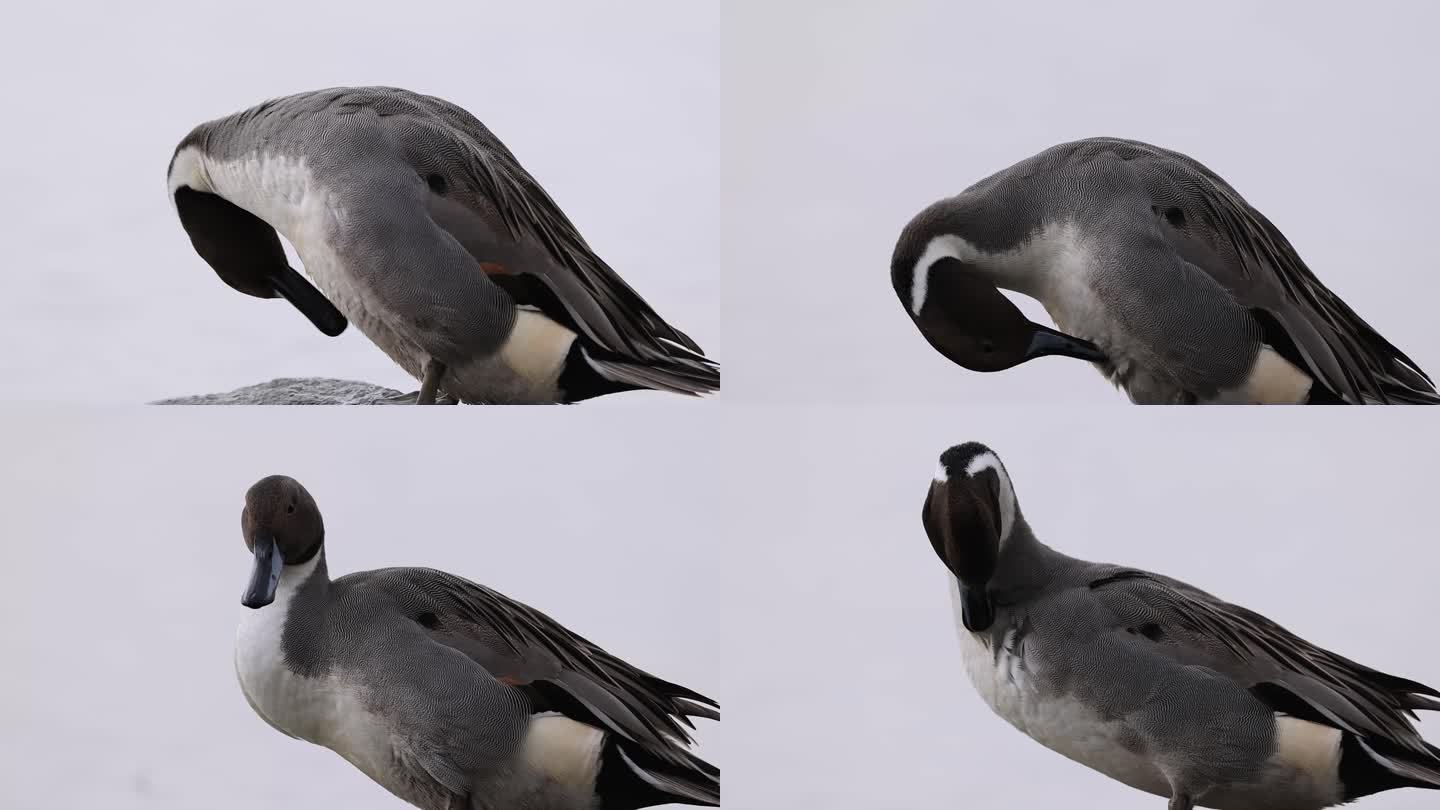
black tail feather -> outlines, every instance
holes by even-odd
[[[624,391],[647,389],[694,396],[712,393],[719,390],[720,374],[718,363],[675,346],[671,355],[664,358],[635,359],[602,349],[577,338],[572,345],[558,384],[568,402],[576,402],[597,396]]]
[[[678,804],[713,807],[720,806],[720,772],[717,767],[693,755],[685,753],[686,762],[679,766],[662,761],[639,747],[627,745],[621,738],[607,736],[595,789],[602,810],[631,810],[665,804]]]
[[[1426,747],[1431,755],[1428,759],[1416,753],[1380,739],[1366,738],[1347,732],[1342,735],[1339,777],[1346,802],[1382,791],[1406,787],[1440,789],[1440,749],[1427,743]]]

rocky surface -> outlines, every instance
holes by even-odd
[[[227,392],[171,398],[156,401],[150,404],[169,405],[362,405],[387,404],[385,400],[402,396],[402,392],[384,387],[362,382],[324,378],[281,378]]]

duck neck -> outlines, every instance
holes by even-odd
[[[1008,601],[1023,598],[1048,586],[1056,575],[1063,556],[1038,540],[1023,516],[1017,512],[1010,533],[1001,549],[995,572],[990,581],[989,587],[992,592],[1002,595]]]
[[[318,591],[322,596],[329,586],[329,580],[323,545],[308,561],[297,565],[287,565],[283,568],[276,590],[275,602],[284,604],[291,609],[286,612],[293,614],[297,602],[308,602],[311,595]]]
[[[269,609],[283,609],[282,647],[285,659],[289,668],[300,674],[312,676],[320,674],[325,670],[330,655],[324,645],[325,634],[315,630],[323,622],[328,603],[330,584],[323,546],[312,558],[304,563],[284,568],[276,592],[275,602]]]

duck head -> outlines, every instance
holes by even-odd
[[[323,521],[317,505],[308,491],[297,481],[290,477],[276,475],[261,479],[247,491],[242,516],[242,530],[246,546],[254,556],[251,576],[242,598],[242,604],[254,610],[273,602],[283,567],[307,563],[322,549],[324,537]]]
[[[181,222],[197,252],[227,285],[240,292],[259,298],[285,298],[323,333],[329,336],[340,335],[349,324],[343,314],[301,274],[290,267],[278,234],[268,223],[218,193],[210,184],[204,147],[207,129],[203,124],[186,137],[177,148],[167,171],[167,185]]]
[[[1005,260],[1006,253],[987,253],[949,230],[955,227],[955,217],[936,214],[943,202],[921,214],[904,230],[892,256],[891,285],[912,321],[929,343],[945,357],[967,369],[983,372],[1001,371],[1040,357],[1055,355],[1102,363],[1108,359],[1095,344],[1031,321],[1000,291],[995,281],[1018,275],[1017,262]]]
[[[997,455],[983,444],[971,442],[951,447],[940,456],[940,464],[924,503],[922,518],[926,532],[936,553],[958,581],[964,626],[972,632],[980,632],[990,627],[995,617],[989,586],[1005,546],[1020,517],[1011,480]]]

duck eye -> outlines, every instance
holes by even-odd
[[[286,510],[287,514],[294,514],[296,507],[296,503],[292,502],[288,504]]]
[[[425,178],[430,189],[437,195],[443,195],[447,188],[446,180],[440,175],[436,173],[431,173]]]
[[[1155,214],[1163,216],[1170,225],[1178,229],[1183,229],[1186,224],[1186,218],[1184,213],[1179,207],[1171,206],[1166,208],[1162,211],[1158,206],[1152,206],[1152,210]]]

